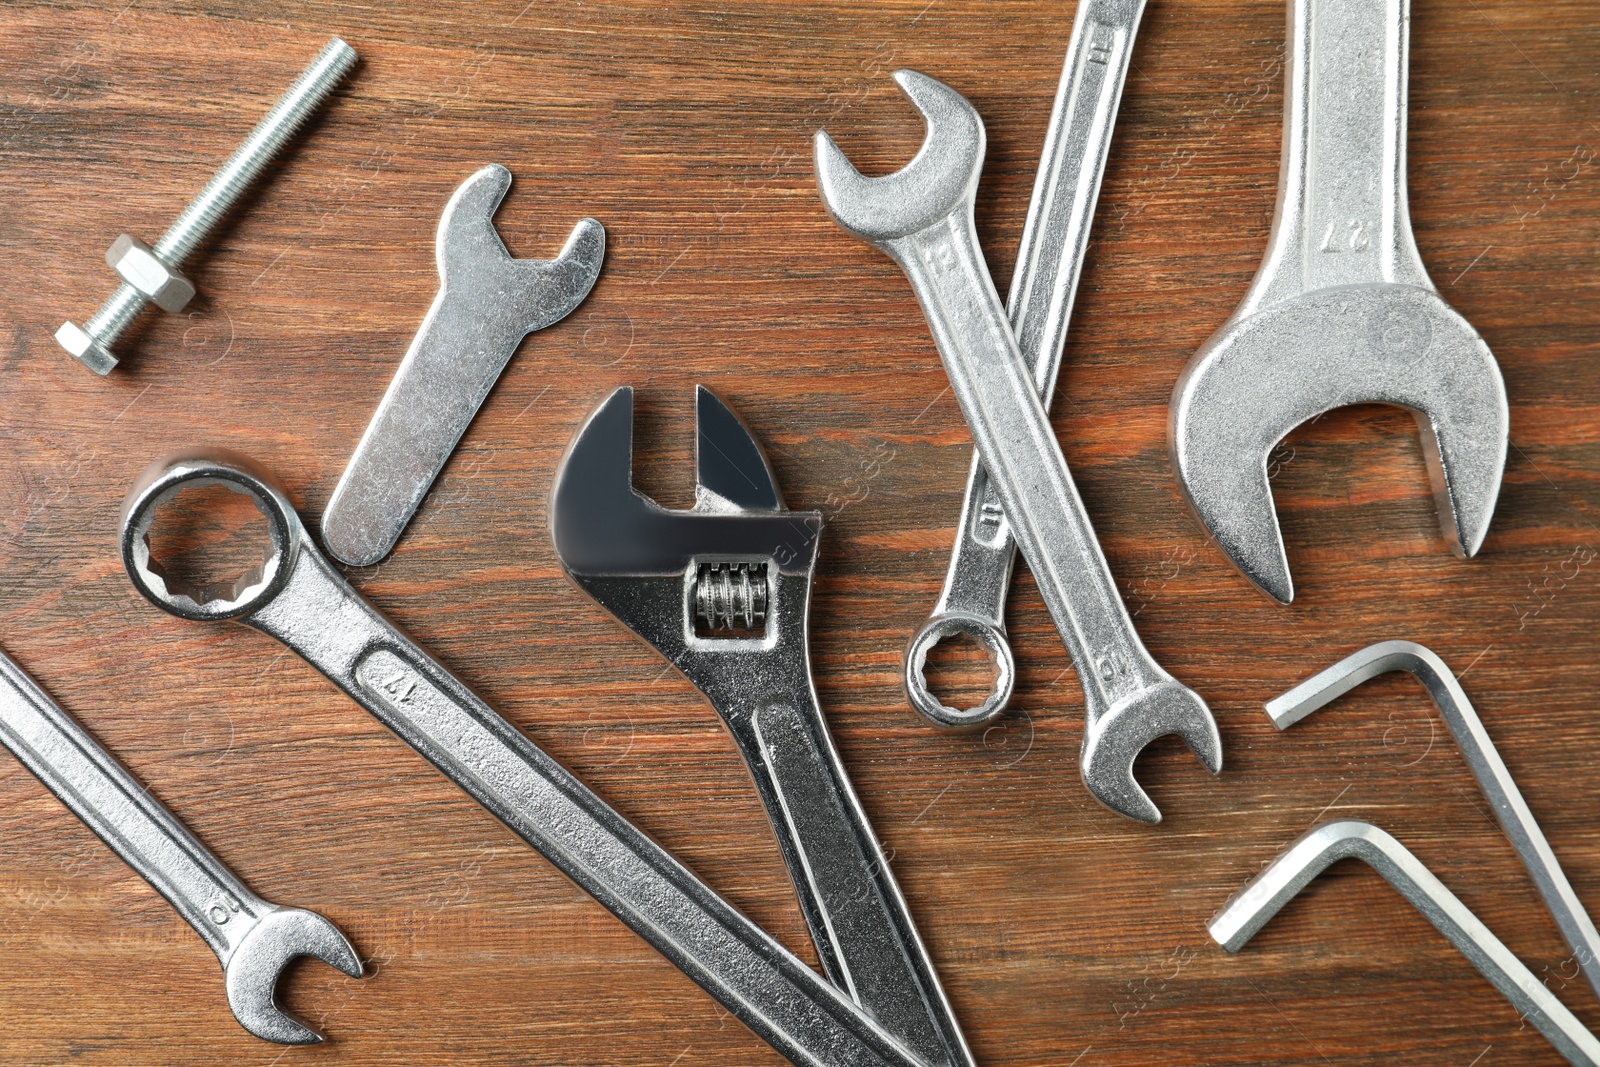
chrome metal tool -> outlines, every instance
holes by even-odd
[[[785,1057],[805,1067],[919,1067],[920,1061],[850,999],[747,919],[503,718],[362,598],[313,544],[285,493],[261,467],[234,453],[212,450],[181,453],[156,462],[136,481],[123,507],[121,538],[123,561],[138,592],[168,613],[191,620],[235,619],[282,641],[476,800]],[[147,536],[163,504],[186,487],[219,485],[249,497],[269,522],[270,540],[262,566],[227,586],[201,588],[178,581],[151,552]]]
[[[915,71],[900,70],[893,77],[927,120],[928,131],[921,149],[905,168],[883,178],[860,175],[825,131],[815,135],[817,182],[827,209],[843,228],[887,254],[905,271],[922,306],[955,393],[1008,522],[1075,665],[1085,696],[1086,723],[1079,767],[1086,786],[1101,803],[1127,817],[1154,824],[1162,814],[1131,774],[1135,758],[1154,738],[1177,733],[1211,772],[1220,772],[1223,754],[1216,724],[1206,703],[1157,664],[1135,632],[1043,407],[1032,372],[1023,359],[986,266],[976,234],[972,207],[986,147],[983,123],[968,101],[948,86]]]
[[[457,189],[445,207],[437,232],[435,251],[441,287],[329,500],[320,524],[324,545],[332,556],[353,566],[373,565],[389,554],[523,339],[567,316],[581,304],[597,280],[604,256],[604,228],[593,218],[580,219],[555,260],[512,259],[492,220],[513,179],[506,167],[491,165],[479,169]]]
[[[1052,401],[1075,294],[1133,45],[1146,0],[1080,0],[1029,206],[1006,308],[1020,353],[1030,368],[1046,410]],[[990,721],[1005,711],[1014,685],[1015,667],[1003,616],[1016,555],[1015,543],[998,495],[990,484],[979,454],[974,450],[957,533],[943,589],[931,615],[906,646],[903,681],[912,706],[935,725],[964,730]],[[941,640],[963,633],[982,641],[997,668],[990,695],[974,709],[948,707],[930,692],[925,674],[926,657]]]
[[[1409,0],[1291,0],[1283,161],[1276,215],[1267,253],[1242,304],[1194,356],[1175,385],[1169,412],[1169,445],[1181,490],[1203,524],[1242,573],[1277,602],[1289,603],[1295,592],[1268,479],[1268,454],[1291,429],[1334,408],[1367,402],[1408,408],[1419,426],[1443,532],[1457,556],[1475,555],[1485,538],[1496,503],[1508,446],[1509,406],[1499,366],[1479,334],[1437,294],[1415,246],[1405,192]]]
[[[89,828],[168,901],[216,955],[223,968],[227,1001],[236,1019],[251,1035],[280,1044],[311,1044],[324,1040],[317,1031],[284,1011],[276,1002],[276,984],[292,958],[314,957],[352,977],[360,977],[364,967],[344,935],[325,917],[305,909],[281,907],[259,898],[79,724],[9,658],[0,653],[0,742]]]
[[[808,612],[822,522],[820,513],[788,511],[756,439],[733,411],[702,385],[697,391],[697,504],[692,511],[665,510],[632,487],[633,389],[618,388],[596,409],[574,439],[556,477],[549,513],[557,553],[570,577],[596,601],[659,651],[703,693],[723,720],[745,759],[780,846],[826,974],[914,1054],[930,1065],[972,1065],[970,1053],[885,856],[837,753],[815,691],[809,663]]]
[[[1600,995],[1600,936],[1466,694],[1448,666],[1428,648],[1410,641],[1384,641],[1361,649],[1266,704],[1266,709],[1276,728],[1283,730],[1372,678],[1391,671],[1405,671],[1417,676],[1433,699],[1509,841],[1513,845],[1591,985]]]
[[[1476,916],[1392,835],[1366,822],[1339,821],[1317,826],[1297,839],[1225,905],[1207,926],[1210,936],[1230,952],[1238,952],[1280,909],[1331,864],[1345,858],[1357,858],[1371,865],[1453,944],[1569,1062],[1578,1067],[1600,1067],[1600,1042]]]

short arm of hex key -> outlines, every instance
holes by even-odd
[[[1573,888],[1475,710],[1448,666],[1428,648],[1410,641],[1384,641],[1358,651],[1265,705],[1269,716],[1281,731],[1370,679],[1393,670],[1414,674],[1429,692],[1506,835],[1518,853],[1584,973],[1600,995],[1600,934]]]
[[[1208,924],[1209,935],[1231,953],[1239,951],[1281,908],[1333,862],[1355,857],[1369,864],[1426,917],[1575,1067],[1600,1066],[1600,1042],[1476,916],[1392,835],[1366,822],[1338,821],[1317,826],[1300,837],[1225,905]]]

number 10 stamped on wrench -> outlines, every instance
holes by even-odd
[[[1010,526],[1077,669],[1085,696],[1086,725],[1079,764],[1085,785],[1102,804],[1128,817],[1153,824],[1162,814],[1132,775],[1133,761],[1152,739],[1177,733],[1212,773],[1220,771],[1222,752],[1216,724],[1206,703],[1157,664],[1133,628],[986,266],[976,235],[973,206],[985,150],[983,122],[966,99],[940,82],[911,70],[900,70],[894,78],[924,116],[929,128],[922,148],[907,167],[882,179],[861,176],[826,133],[816,134],[818,188],[829,211],[842,227],[888,254],[905,271],[922,306],[961,408]]]

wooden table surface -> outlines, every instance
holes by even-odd
[[[1020,672],[1014,715],[979,736],[937,735],[909,711],[898,684],[902,646],[939,591],[970,443],[908,283],[889,261],[836,228],[816,196],[808,138],[821,125],[880,174],[911,157],[923,128],[888,76],[905,65],[947,80],[984,114],[990,143],[977,220],[995,277],[1007,281],[1074,10],[1062,0],[763,3],[505,0],[481,3],[17,2],[0,9],[3,321],[0,325],[0,643],[262,896],[330,916],[371,964],[363,981],[303,962],[285,979],[285,1001],[331,1036],[322,1047],[284,1050],[252,1039],[230,1018],[216,961],[174,912],[9,756],[0,757],[0,1062],[36,1064],[773,1064],[778,1056],[303,662],[257,632],[169,618],[133,593],[115,550],[119,501],[147,462],[181,445],[225,444],[274,469],[313,525],[436,289],[431,241],[446,197],[477,166],[498,161],[516,176],[497,222],[514,254],[551,257],[580,216],[602,219],[610,243],[602,279],[576,314],[525,342],[392,557],[350,581],[514,722],[795,952],[814,960],[769,829],[731,740],[695,690],[563,577],[547,534],[546,498],[558,458],[586,414],[615,385],[638,389],[638,485],[668,506],[692,501],[693,384],[708,383],[739,410],[766,446],[787,500],[828,519],[811,616],[815,680],[836,737],[983,1065],[1543,1065],[1563,1062],[1489,984],[1368,867],[1337,865],[1235,957],[1209,941],[1204,923],[1265,861],[1318,820],[1367,818],[1403,840],[1591,1027],[1600,1010],[1427,697],[1412,678],[1390,675],[1282,736],[1261,703],[1356,648],[1387,637],[1425,641],[1456,669],[1580,895],[1600,907],[1600,662],[1600,397],[1592,372],[1600,331],[1600,18],[1591,2],[1416,2],[1412,21],[1410,191],[1417,241],[1443,296],[1482,332],[1501,362],[1512,403],[1512,444],[1497,516],[1477,559],[1453,558],[1440,537],[1413,420],[1397,409],[1354,407],[1298,431],[1275,453],[1275,493],[1300,595],[1280,608],[1247,586],[1183,508],[1166,453],[1166,407],[1176,374],[1242,296],[1266,243],[1278,173],[1285,21],[1282,0],[1153,1],[1136,48],[1055,404],[1055,425],[1116,576],[1151,652],[1218,712],[1227,768],[1214,779],[1175,741],[1160,742],[1138,767],[1167,821],[1138,826],[1094,804],[1077,778],[1081,689],[1024,567],[1009,607]],[[153,240],[331,33],[363,55],[354,77],[192,266],[201,295],[184,314],[148,313],[105,380],[63,355],[51,334],[111,291],[102,251],[122,231]]]

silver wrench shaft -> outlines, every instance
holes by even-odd
[[[259,1037],[283,1043],[311,1043],[322,1040],[317,1033],[273,1007],[271,996],[281,962],[260,943],[240,953],[269,915],[281,927],[289,912],[308,916],[301,928],[316,927],[315,935],[303,948],[325,947],[322,959],[354,976],[363,970],[352,949],[324,918],[275,905],[256,896],[82,727],[9,658],[0,653],[0,740],[51,792],[169,902],[215,953],[227,976],[229,1000],[240,1022]],[[236,954],[247,957],[245,967],[231,966]]]
[[[1055,99],[1026,219],[1007,308],[1016,342],[1047,409],[1053,396],[1076,291],[1120,101],[1145,0],[1082,0],[1078,7],[1064,68]],[[913,706],[935,725],[970,728],[1001,715],[1009,701],[1014,671],[1003,617],[1016,555],[1015,542],[999,498],[975,449],[945,584],[931,614],[906,650],[905,684]],[[949,708],[929,692],[922,667],[929,649],[955,632],[967,632],[983,641],[1002,666],[991,695],[975,710]]]
[[[234,618],[282,641],[435,766],[793,1063],[815,1067],[924,1067],[877,1023],[753,922],[747,919],[473,693],[356,593],[312,543],[286,496],[259,467],[240,456],[220,452],[183,454],[153,465],[135,486],[124,509],[122,547],[129,574],[142,595],[173,614],[192,619]],[[222,484],[252,497],[273,526],[273,551],[258,578],[226,601],[170,584],[150,554],[146,537],[157,507],[186,485]]]

